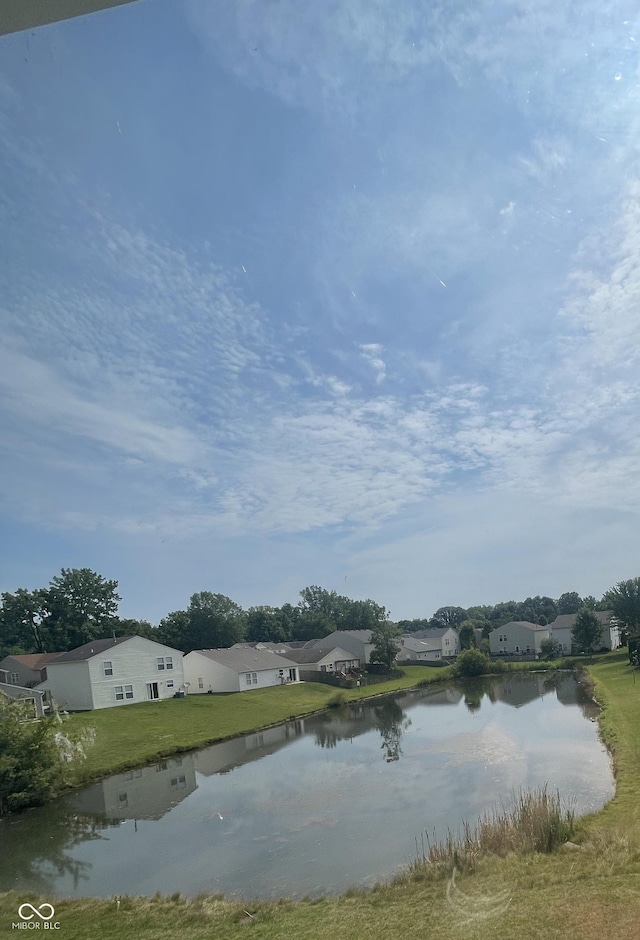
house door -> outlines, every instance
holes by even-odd
[[[147,696],[149,700],[155,700],[159,699],[158,682],[152,682],[147,684]]]

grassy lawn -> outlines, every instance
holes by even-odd
[[[71,715],[65,721],[65,726],[74,729],[95,729],[96,740],[85,761],[77,768],[77,782],[82,783],[100,776],[132,768],[175,753],[200,747],[226,738],[254,731],[296,717],[300,717],[325,708],[341,689],[318,683],[302,683],[227,695],[192,695],[182,699],[170,699]],[[405,675],[400,679],[343,692],[349,701],[409,688],[421,680],[432,682],[445,680],[450,672],[448,667],[436,669],[414,666],[404,668]]]
[[[316,901],[245,904],[214,897],[122,899],[119,909],[115,900],[57,901],[55,918],[62,925],[58,935],[69,940],[122,940],[133,936],[140,940],[226,938],[341,940],[553,940],[636,940],[640,935],[640,765],[640,675],[635,679],[622,652],[599,658],[589,669],[595,680],[598,698],[606,706],[601,725],[615,752],[618,780],[617,796],[603,812],[580,822],[575,839],[580,848],[564,848],[553,854],[484,858],[472,874],[452,878],[424,865],[400,877],[394,884],[367,892],[348,891],[344,896]],[[259,691],[239,697],[234,722],[255,722],[258,714],[276,721],[278,708],[284,710],[282,717],[321,705],[335,690],[305,686],[264,692],[261,710],[257,711]],[[223,719],[223,698],[196,700],[149,707],[157,716],[168,715],[164,732],[179,735],[186,724],[177,709],[187,704],[191,735],[221,735],[217,723],[230,730],[232,718]],[[9,936],[19,903],[28,900],[43,902],[51,899],[6,894],[0,897],[0,936]],[[123,710],[113,710],[105,718],[123,720]],[[153,717],[146,726],[150,730],[164,727]],[[435,671],[419,670],[415,679],[433,675]],[[273,692],[296,693],[280,701]],[[96,715],[76,718],[88,721]],[[419,805],[421,793],[413,795]]]

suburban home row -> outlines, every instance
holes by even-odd
[[[370,630],[335,631],[325,638],[285,643],[239,643],[228,649],[195,650],[187,654],[152,640],[137,636],[96,639],[67,652],[7,656],[0,664],[0,694],[6,686],[8,696],[31,702],[36,715],[42,715],[44,698],[63,710],[76,711],[107,708],[145,701],[156,701],[188,694],[229,693],[311,680],[318,673],[340,676],[355,675],[369,663],[373,647]],[[418,636],[402,636],[398,662],[436,662],[453,658],[459,651],[458,635],[454,629],[424,630]]]
[[[562,647],[562,653],[569,655],[572,651],[572,634],[577,614],[558,615],[549,625],[540,625],[525,621],[512,621],[493,630],[489,635],[490,651],[492,655],[540,655],[543,640],[552,639]],[[621,633],[619,625],[615,622],[612,611],[594,611],[603,628],[601,647],[608,650],[616,649],[621,646]]]

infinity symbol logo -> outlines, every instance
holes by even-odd
[[[31,920],[34,915],[44,921],[48,921],[52,919],[55,913],[54,907],[50,904],[45,902],[38,909],[29,903],[22,903],[18,909],[18,914],[21,919],[26,920]],[[32,913],[28,914],[24,913],[29,909]],[[50,913],[45,913],[46,908]]]

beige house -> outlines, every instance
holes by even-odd
[[[490,653],[494,655],[501,654],[531,654],[538,655],[541,650],[541,644],[544,639],[549,639],[551,635],[550,626],[543,626],[525,621],[512,621],[504,625],[496,628],[489,634]]]
[[[577,613],[560,615],[548,625],[554,640],[562,645],[563,653],[570,654],[572,650],[572,633]],[[621,647],[620,628],[613,619],[613,611],[593,611],[603,627],[601,647],[610,650]]]

